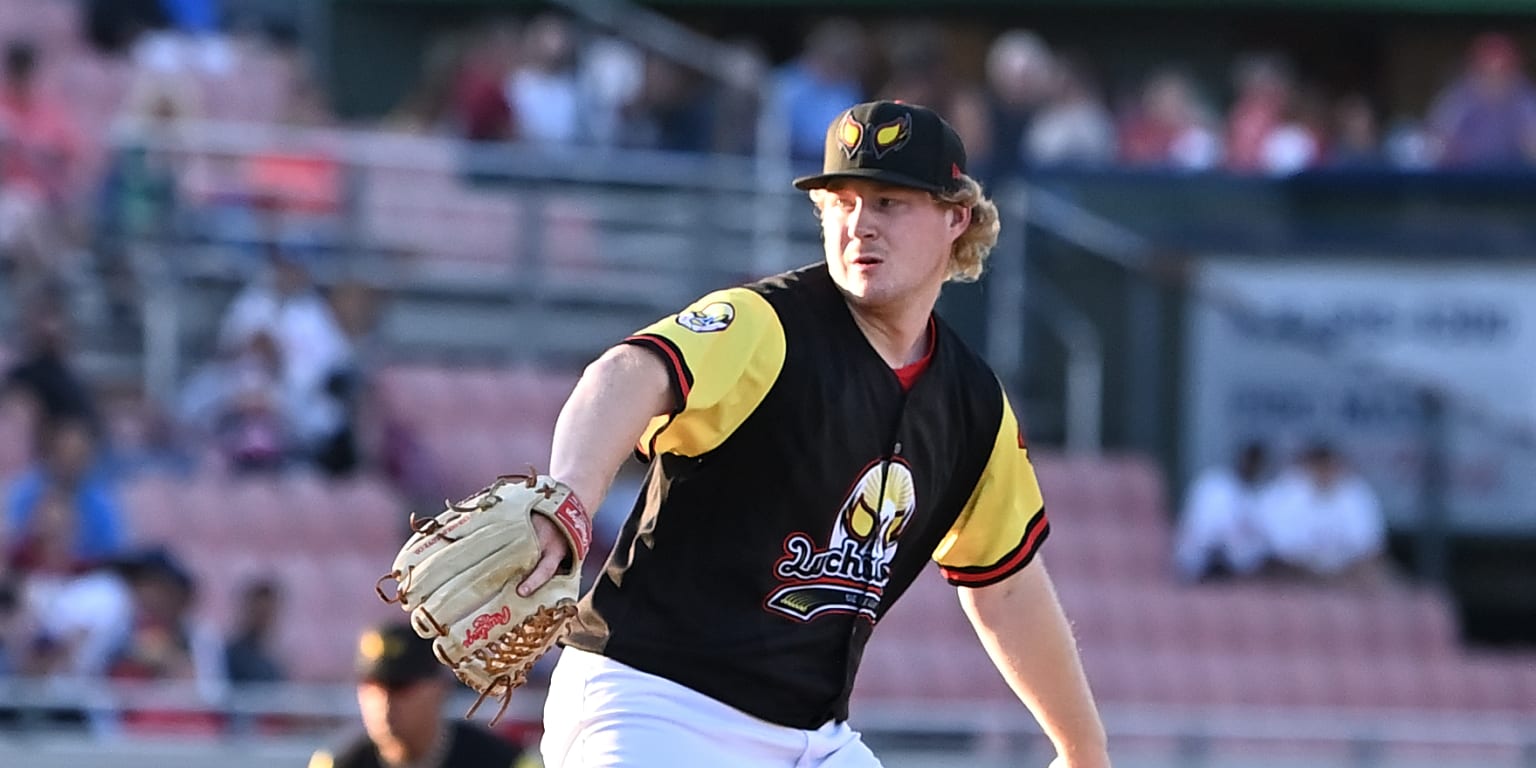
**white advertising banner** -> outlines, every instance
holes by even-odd
[[[1444,443],[1448,476],[1445,497],[1452,525],[1459,530],[1536,532],[1536,449],[1512,436],[1536,426],[1536,267],[1319,260],[1255,261],[1225,259],[1202,262],[1195,274],[1195,298],[1189,308],[1185,374],[1185,465],[1192,471],[1229,459],[1237,443],[1254,438],[1267,441],[1282,458],[1313,437],[1332,440],[1379,490],[1394,527],[1413,527],[1422,511],[1423,467],[1428,443],[1417,388],[1429,384],[1450,396]]]

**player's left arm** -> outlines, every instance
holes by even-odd
[[[1106,768],[1110,765],[1105,732],[1079,658],[1076,643],[1044,564],[1038,560],[993,585],[959,588],[961,602],[982,643],[1002,676],[1034,715],[1060,755],[1054,765],[1064,768]]]
[[[1001,675],[1033,714],[1058,751],[1057,768],[1108,768],[1106,737],[1079,658],[1075,640],[1044,565],[1039,560],[1039,551],[1050,530],[1040,489],[1017,420],[1005,395],[990,455],[962,513],[933,554],[943,576],[959,589],[962,605]]]

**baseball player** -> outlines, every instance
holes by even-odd
[[[482,728],[461,721],[445,722],[441,711],[453,681],[434,655],[432,647],[403,622],[367,628],[359,638],[356,659],[358,678],[357,696],[365,731],[335,751],[324,749],[315,752],[308,761],[309,768],[529,768],[537,764],[530,758],[522,759],[517,748]]]
[[[595,510],[631,448],[649,463],[646,482],[601,575],[583,599],[550,685],[541,748],[548,768],[668,765],[696,767],[879,766],[847,721],[849,696],[866,642],[882,617],[932,558],[958,593],[993,661],[1057,747],[1057,768],[1103,768],[1109,765],[1104,732],[1062,611],[1038,551],[1050,528],[1015,414],[994,374],[932,310],[946,280],[975,280],[998,234],[997,210],[966,172],[965,150],[951,126],[927,108],[892,101],[860,104],[840,114],[827,130],[823,173],[794,181],[808,192],[822,223],[825,262],[710,295],[624,340],[588,366],[557,421],[549,471]],[[549,519],[535,519],[542,558],[518,589],[529,592],[557,571],[571,546]]]

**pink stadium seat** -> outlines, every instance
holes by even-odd
[[[1087,518],[1155,529],[1168,529],[1169,521],[1165,484],[1156,465],[1140,457],[1089,457],[1065,456],[1045,451],[1033,451],[1031,455],[1048,509],[1064,520]]]
[[[160,475],[146,475],[136,478],[122,489],[122,497],[125,521],[131,540],[137,544],[145,545],[168,540],[183,530],[178,519],[181,511],[181,505],[176,492],[175,481]]]
[[[365,476],[337,483],[335,489],[345,533],[351,539],[344,544],[346,549],[360,553],[393,552],[402,542],[408,513],[402,500],[383,479]],[[423,513],[436,510],[422,510]]]
[[[1156,526],[1167,526],[1170,517],[1165,483],[1160,469],[1148,457],[1128,456],[1114,462],[1115,494],[1120,506],[1128,516]]]
[[[982,648],[975,640],[913,642],[890,633],[877,633],[866,650],[865,659],[871,673],[861,675],[854,691],[863,701],[924,702],[930,706],[942,706],[942,702],[1000,702],[1016,700]]]
[[[1048,512],[1063,519],[1081,519],[1088,518],[1112,521],[1124,518],[1114,507],[1115,500],[1101,464],[1096,459],[1060,456],[1046,453],[1032,452],[1031,457],[1035,467]]]
[[[952,640],[976,642],[976,636],[960,604],[956,588],[945,582],[935,567],[928,567],[884,617],[877,627],[876,636],[895,635],[942,638],[946,642]]]
[[[1393,591],[1374,599],[1367,596],[1366,624],[1375,631],[1374,637],[1377,643],[1388,646],[1401,653],[1422,656],[1447,656],[1459,653],[1459,634],[1449,598],[1433,590],[1400,591]]]
[[[214,545],[223,544],[232,549],[243,549],[257,542],[288,544],[301,540],[291,520],[291,510],[285,504],[279,486],[272,479],[265,477],[242,477],[228,483],[224,488],[227,498],[223,511],[223,517]]]
[[[454,372],[444,367],[414,366],[391,366],[379,374],[379,390],[383,406],[390,415],[414,426],[423,426],[432,418],[447,408],[456,390]]]

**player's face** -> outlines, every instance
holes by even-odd
[[[951,246],[969,225],[969,210],[942,203],[925,191],[864,180],[841,180],[828,187],[820,202],[825,256],[833,279],[857,304],[874,307],[925,297],[932,302],[948,274]]]
[[[360,710],[365,730],[381,751],[393,754],[403,754],[416,757],[429,746],[436,732],[441,709],[446,693],[446,686],[439,680],[421,680],[413,683],[391,687],[369,682],[360,683],[357,690]]]

